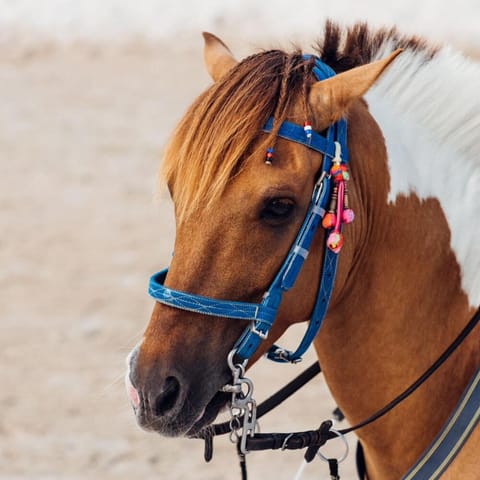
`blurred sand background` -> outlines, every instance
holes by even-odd
[[[168,263],[175,233],[170,201],[164,192],[154,199],[155,177],[163,144],[186,107],[210,82],[202,66],[200,30],[209,30],[221,36],[240,57],[261,47],[288,46],[290,40],[311,44],[327,16],[348,22],[357,18],[369,19],[375,24],[398,24],[402,30],[423,34],[435,41],[448,41],[475,57],[480,48],[480,4],[476,1],[438,2],[408,2],[388,7],[379,1],[305,1],[301,3],[206,0],[202,2],[128,1],[0,0],[0,479],[239,479],[235,449],[226,438],[216,439],[214,460],[207,466],[203,461],[203,445],[198,441],[162,438],[136,428],[123,388],[124,359],[144,330],[153,304],[145,292],[148,276]],[[330,415],[334,406],[321,377],[260,423],[263,431],[286,431],[313,428]],[[248,457],[250,479],[292,479],[301,459],[301,453],[254,453]],[[302,366],[279,366],[262,361],[252,371],[258,401],[301,371]],[[317,460],[305,470],[304,479],[329,478],[326,466]],[[341,471],[342,478],[354,479],[353,452]],[[333,444],[328,453],[341,453],[341,447]],[[354,450],[354,437],[348,440]]]

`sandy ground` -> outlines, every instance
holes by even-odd
[[[209,81],[203,70],[199,41],[198,50],[174,52],[156,48],[134,48],[115,51],[76,48],[9,55],[2,52],[0,62],[0,394],[0,479],[234,479],[239,478],[235,449],[226,438],[217,440],[213,463],[204,465],[201,442],[183,439],[166,439],[141,431],[136,425],[123,388],[124,358],[143,332],[153,303],[146,293],[147,277],[168,262],[174,235],[170,201],[164,194],[154,202],[155,176],[163,143],[186,106]],[[263,431],[284,431],[313,428],[330,415],[334,406],[320,378],[262,423]],[[302,457],[299,453],[254,453],[249,456],[250,479],[292,479]],[[258,401],[302,370],[300,366],[275,366],[264,360],[253,371]],[[305,471],[304,479],[326,478],[326,466],[318,460]],[[354,478],[352,467],[347,465],[342,472],[343,478]]]
[[[146,293],[148,276],[168,263],[174,235],[170,201],[164,193],[154,202],[155,177],[162,145],[187,105],[209,82],[203,70],[199,41],[197,49],[177,51],[138,47],[116,51],[76,48],[9,55],[0,52],[0,480],[53,479],[239,479],[235,449],[226,438],[216,440],[216,455],[209,466],[203,463],[201,442],[183,439],[166,439],[139,430],[135,423],[123,388],[124,358],[143,333],[153,303]],[[287,431],[313,428],[330,415],[334,405],[320,377],[261,423],[263,431]],[[253,453],[248,456],[250,479],[291,479],[300,463],[300,453]],[[279,366],[263,361],[252,370],[258,401],[302,370],[301,366]],[[318,460],[307,468],[303,479],[328,478],[326,466]],[[353,451],[341,472],[343,479],[354,479]],[[331,453],[341,453],[341,447],[333,444]]]

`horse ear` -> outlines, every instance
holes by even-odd
[[[328,79],[315,83],[311,88],[309,96],[309,102],[313,109],[318,115],[317,122],[321,124],[315,127],[321,129],[341,118],[353,101],[363,96],[386,68],[403,50],[397,49],[386,58],[348,70]]]
[[[205,42],[204,47],[204,60],[208,72],[214,81],[216,81],[220,78],[238,63],[229,49],[219,38],[212,34],[207,32],[202,33]]]

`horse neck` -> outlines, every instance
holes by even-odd
[[[440,204],[436,198],[420,199],[417,195],[399,196],[393,204],[387,201],[390,180],[381,131],[360,103],[350,112],[349,135],[352,172],[351,192],[352,204],[357,205],[355,223],[345,228],[346,251],[341,253],[338,279],[331,309],[315,345],[330,390],[351,424],[363,420],[397,396],[431,365],[467,322],[472,310],[461,286],[461,272],[456,257],[450,246],[450,229]],[[474,352],[479,340],[478,332],[463,344],[441,369],[407,400],[374,424],[358,431],[366,455],[369,478],[398,478],[416,460],[438,431],[457,401],[480,359]]]

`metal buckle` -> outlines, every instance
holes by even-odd
[[[255,334],[261,338],[263,340],[267,339],[268,337],[268,330],[267,332],[263,332],[259,330],[255,327],[255,322],[252,322],[250,328],[251,332]]]
[[[315,184],[314,192],[318,188],[316,195],[314,194],[314,198],[312,198],[314,204],[315,203],[316,204],[319,200],[323,191],[324,187],[324,182],[327,177],[328,177],[328,173],[324,171],[323,170],[320,176]]]
[[[290,352],[284,348],[280,347],[278,347],[273,353],[273,354],[278,360],[282,360],[285,362],[295,364],[299,363],[303,360],[302,357],[297,358],[295,359],[291,359],[290,356]]]

